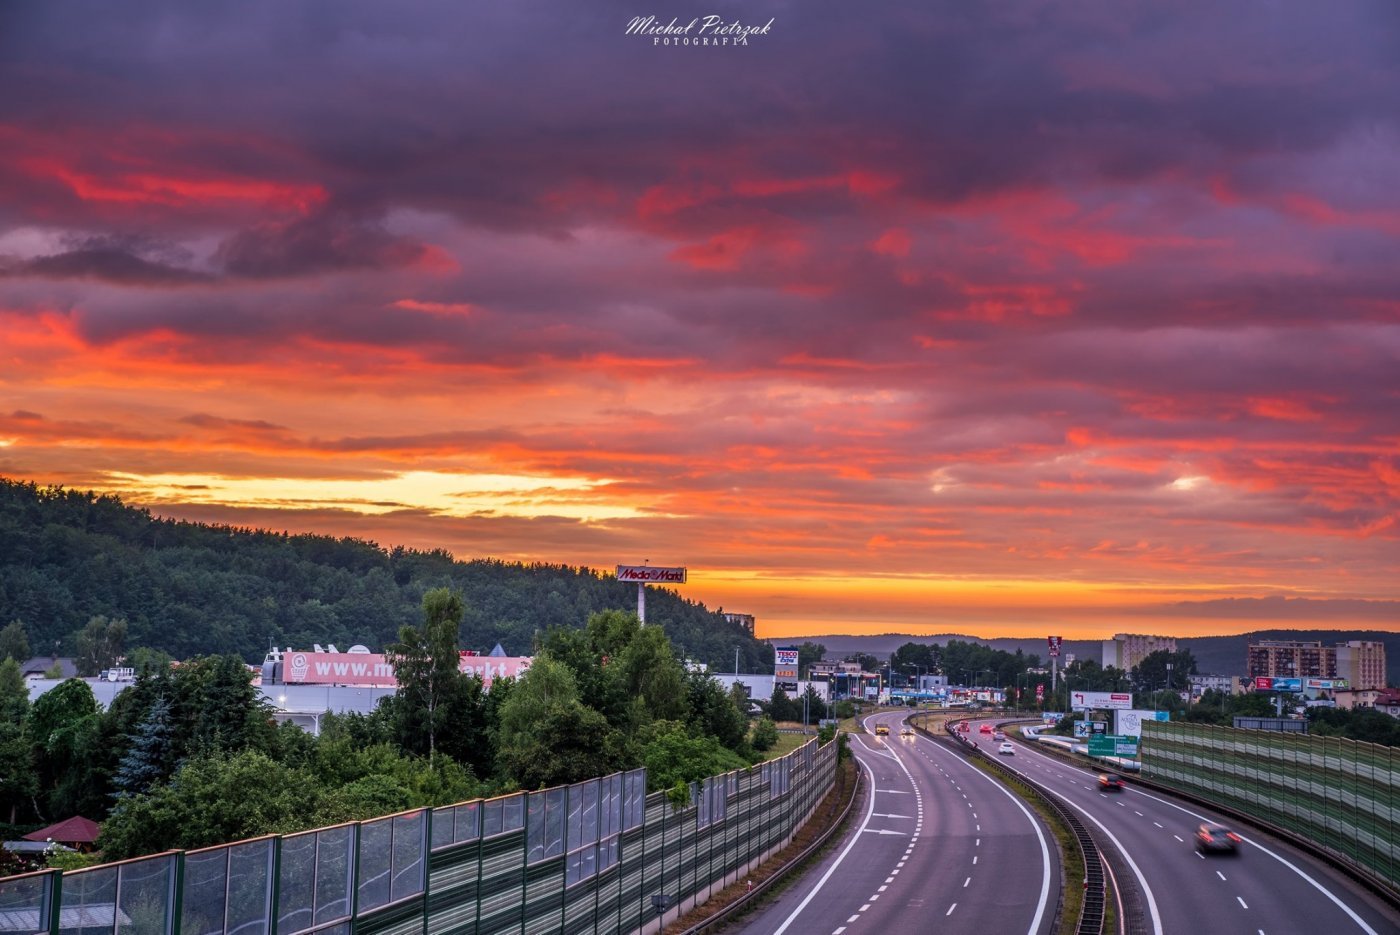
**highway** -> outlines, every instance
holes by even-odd
[[[899,734],[904,711],[875,714],[865,720],[866,734],[851,737],[851,747],[865,776],[868,791],[846,837],[794,885],[745,921],[740,930],[755,935],[839,935],[893,931],[980,935],[1048,935],[1061,887],[1054,838],[1027,806],[947,744]],[[872,733],[879,723],[891,727],[888,737]]]
[[[1000,759],[1074,807],[1104,848],[1115,848],[1124,858],[1142,891],[1149,931],[1157,935],[1184,933],[1249,933],[1253,935],[1275,935],[1311,931],[1340,935],[1347,933],[1394,933],[1400,930],[1400,916],[1384,902],[1323,863],[1282,842],[1203,808],[1134,786],[1131,775],[1125,777],[1123,791],[1102,792],[1096,778],[1101,770],[1071,766],[1063,760],[1037,751],[1034,743],[1016,741],[1016,753]],[[1220,822],[1244,838],[1237,855],[1201,855],[1194,846],[1194,830],[1204,821]]]

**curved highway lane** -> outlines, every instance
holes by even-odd
[[[743,925],[742,931],[754,935],[844,935],[893,929],[947,933],[1049,935],[1060,884],[1054,840],[1033,812],[985,773],[970,765],[958,752],[919,736],[901,736],[904,711],[875,714],[865,720],[867,734],[851,736],[851,747],[871,789],[846,839],[794,886]],[[888,736],[876,736],[873,729],[882,723],[891,729]]]
[[[1002,758],[1011,766],[1058,796],[1076,810],[1105,845],[1117,849],[1124,857],[1143,892],[1150,930],[1156,935],[1245,932],[1251,935],[1282,935],[1306,931],[1376,935],[1400,931],[1400,915],[1376,896],[1319,861],[1286,844],[1204,808],[1134,786],[1131,776],[1125,778],[1122,791],[1102,791],[1097,780],[1100,770],[1071,765],[1013,737],[1017,754]],[[1196,851],[1193,834],[1200,823],[1209,821],[1224,824],[1242,837],[1239,855],[1203,855]]]

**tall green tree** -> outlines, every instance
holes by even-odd
[[[10,823],[14,823],[20,810],[27,807],[36,789],[33,754],[26,736],[29,709],[28,692],[18,664],[13,657],[6,657],[0,664],[0,805],[8,814]]]
[[[677,659],[663,630],[659,627],[645,626],[638,629],[630,641],[622,650],[619,658],[608,665],[619,679],[625,696],[634,700],[634,710],[642,714],[646,720],[686,720],[689,714],[687,695],[684,688],[684,670]]]
[[[140,724],[117,768],[112,783],[115,795],[122,797],[134,796],[147,792],[155,783],[165,780],[174,772],[176,765],[175,733],[170,720],[171,705],[168,698],[162,697],[157,699]]]
[[[523,788],[532,789],[577,781],[604,774],[625,763],[624,745],[602,714],[580,703],[574,675],[567,665],[543,655],[516,681],[500,710],[498,759],[504,778]]]
[[[687,673],[686,680],[693,726],[698,732],[714,738],[725,747],[735,751],[745,751],[748,729],[747,712],[747,696],[743,696],[745,708],[741,710],[731,692],[727,692],[721,684],[709,673],[697,670]]]
[[[811,665],[821,661],[826,651],[825,647],[821,644],[810,641],[805,641],[798,646],[799,660],[799,677],[804,680],[808,678],[808,673]]]
[[[393,704],[398,744],[407,751],[426,755],[431,763],[436,754],[440,737],[448,728],[453,717],[460,713],[461,702],[469,690],[466,677],[460,672],[458,632],[464,609],[460,595],[446,588],[438,588],[425,593],[422,603],[424,622],[422,628],[406,625],[400,628],[399,641],[387,647],[386,654],[395,671],[399,689]]]
[[[0,659],[12,659],[19,663],[27,661],[30,657],[30,644],[27,632],[22,622],[17,619],[12,621],[0,630]]]
[[[91,617],[86,626],[75,635],[76,656],[75,663],[80,675],[87,677],[96,676],[99,672],[116,664],[121,657],[124,649],[128,625],[124,618],[110,620],[103,615]]]
[[[103,753],[97,742],[100,732],[101,712],[90,687],[80,679],[68,679],[39,697],[31,707],[29,735],[33,753],[36,784],[47,813],[41,817],[48,819],[69,817],[86,811],[104,810],[105,785],[100,768]]]

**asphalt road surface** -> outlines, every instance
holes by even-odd
[[[1097,778],[1101,770],[1078,768],[1037,750],[1034,743],[1015,741],[1016,753],[1001,759],[1073,806],[1095,836],[1104,831],[1114,847],[1125,856],[1143,892],[1153,935],[1189,933],[1247,933],[1251,935],[1285,935],[1308,932],[1342,935],[1365,933],[1390,935],[1400,931],[1400,915],[1371,893],[1315,859],[1278,840],[1198,806],[1134,786],[1131,774],[1125,776],[1123,791],[1101,791]],[[1199,824],[1208,821],[1221,823],[1243,837],[1237,855],[1197,853],[1193,836]]]
[[[827,856],[764,910],[751,916],[740,930],[755,935],[853,935],[890,932],[983,935],[1046,935],[1050,930],[1061,884],[1054,839],[1033,811],[951,747],[916,736],[900,736],[904,711],[877,714],[865,719],[867,734],[853,736],[851,745],[870,789],[846,836]],[[889,736],[875,736],[874,727],[882,723],[891,727]]]

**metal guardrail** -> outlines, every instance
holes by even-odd
[[[1003,776],[1023,784],[1063,822],[1075,839],[1084,869],[1083,898],[1074,931],[1078,935],[1102,935],[1106,917],[1107,890],[1104,866],[1099,849],[1083,823],[1054,795],[1024,775],[1009,769],[996,760],[989,757],[975,744],[962,737],[957,727],[959,720],[946,723],[945,728],[951,738],[962,746],[969,755],[977,758]],[[1056,908],[1056,919],[1062,914],[1064,897],[1062,885],[1060,901]],[[933,740],[934,735],[916,723],[915,728]]]
[[[851,809],[857,800],[864,781],[860,771],[856,770],[851,793],[840,814],[832,824],[811,844],[784,864],[769,877],[741,896],[709,917],[684,930],[680,935],[695,935],[736,915],[742,910],[825,846],[834,833],[845,825]]]

